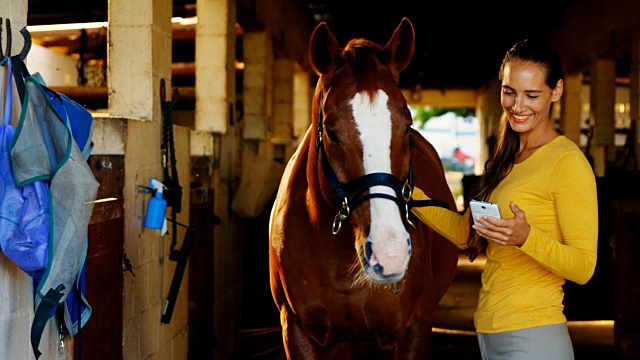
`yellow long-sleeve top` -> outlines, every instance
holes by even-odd
[[[490,242],[486,250],[487,259],[482,275],[482,285],[474,321],[477,332],[494,333],[567,322],[563,312],[563,286],[565,279],[581,284],[586,283],[594,273],[596,261],[598,230],[598,217],[596,187],[593,171],[580,149],[571,141],[564,136],[560,136],[541,147],[522,163],[516,164],[506,178],[495,189],[488,200],[499,205],[502,218],[514,218],[509,205],[512,201],[523,210],[532,230],[522,247],[503,246]],[[467,237],[470,230],[468,209],[463,215],[440,207],[413,208],[414,213],[429,226],[462,249],[466,248]],[[417,200],[429,198],[419,189],[415,189],[413,197]]]

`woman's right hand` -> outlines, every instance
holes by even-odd
[[[529,235],[531,229],[526,219],[525,213],[514,202],[510,202],[510,208],[515,217],[512,218],[500,219],[488,216],[477,217],[477,221],[486,227],[475,225],[471,225],[477,234],[483,237],[487,240],[503,246],[522,246],[526,241]]]

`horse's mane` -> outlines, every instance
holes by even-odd
[[[377,79],[379,69],[377,65],[385,60],[380,58],[383,48],[378,44],[369,40],[361,38],[357,38],[349,41],[342,52],[342,56],[346,63],[350,68],[358,85],[358,91],[367,91],[371,100],[372,100],[378,86]]]

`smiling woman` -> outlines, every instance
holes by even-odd
[[[563,309],[563,286],[566,280],[584,285],[592,276],[595,269],[598,234],[598,213],[594,173],[578,145],[553,130],[552,104],[560,99],[564,85],[562,64],[556,51],[545,43],[527,40],[517,43],[506,53],[498,75],[502,83],[501,102],[503,110],[496,149],[486,165],[474,199],[497,203],[501,210],[501,219],[488,216],[472,217],[468,210],[461,214],[434,208],[414,210],[420,218],[461,248],[469,251],[470,260],[474,260],[479,253],[486,252],[486,263],[482,276],[482,286],[474,320],[483,359],[517,356],[524,359],[573,359],[574,355]],[[428,198],[416,190],[416,198]]]

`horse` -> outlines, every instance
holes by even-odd
[[[269,220],[269,267],[271,294],[279,311],[284,350],[288,359],[428,359],[430,355],[433,312],[453,280],[459,252],[455,246],[418,220],[411,212],[413,187],[418,186],[440,206],[455,207],[455,202],[446,181],[442,164],[434,147],[412,127],[412,118],[399,84],[399,73],[409,65],[414,52],[415,30],[409,19],[403,18],[385,47],[365,38],[351,39],[342,49],[325,22],[319,23],[312,33],[309,46],[309,61],[318,78],[312,102],[312,122],[287,164],[279,185]]]

